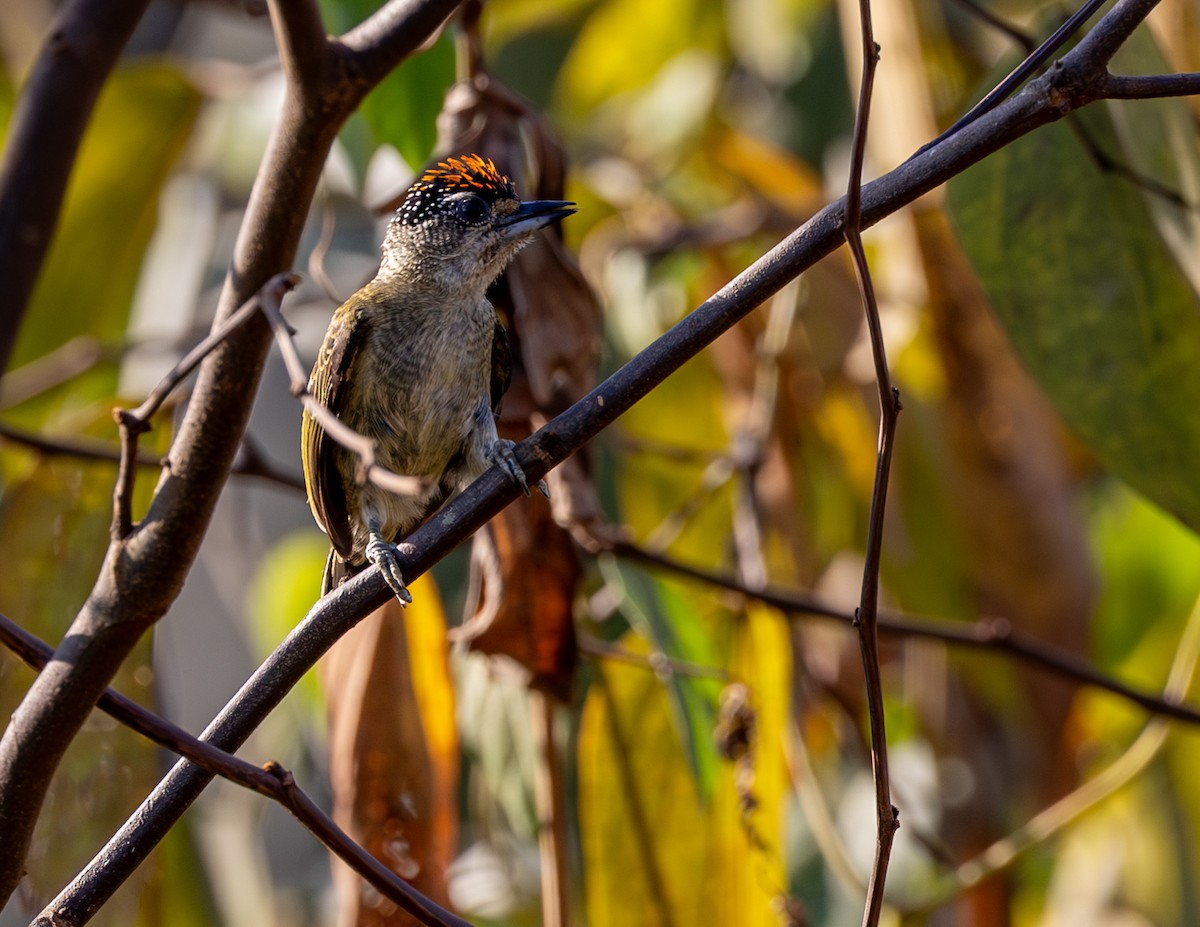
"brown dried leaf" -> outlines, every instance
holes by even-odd
[[[439,697],[428,690],[449,687],[443,644],[440,667],[419,639],[444,635],[440,604],[431,582],[414,583],[414,604],[405,611],[393,600],[362,622],[337,644],[322,663],[322,677],[327,696],[330,768],[334,820],[366,849],[427,896],[448,907],[446,869],[453,858],[457,836],[456,788],[457,754],[452,709],[448,700],[433,708]],[[416,924],[416,920],[367,887],[348,867],[335,859],[333,868],[338,900],[338,925],[368,927]],[[432,624],[434,628],[410,628],[418,623]],[[415,641],[420,653],[409,652]]]
[[[548,475],[553,509],[539,499],[510,507],[476,536],[473,560],[479,593],[475,609],[457,635],[481,652],[509,656],[527,669],[535,687],[563,698],[569,693],[575,665],[573,605],[580,570],[570,531],[587,542],[603,529],[600,509],[584,463],[578,456]],[[563,242],[561,227],[553,227],[522,251],[488,295],[508,326],[514,357],[513,382],[502,404],[501,432],[518,441],[587,393],[594,384],[600,345],[600,314],[597,301]],[[468,29],[469,77],[451,89],[439,121],[442,151],[477,151],[490,157],[514,180],[525,198],[562,199],[564,182],[564,156],[545,121],[532,105],[490,77],[483,68],[475,35]]]

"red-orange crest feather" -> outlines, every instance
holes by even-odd
[[[489,194],[494,197],[506,196],[515,198],[515,187],[510,178],[500,172],[490,157],[486,159],[476,154],[469,154],[458,158],[452,157],[440,162],[436,166],[425,171],[418,183],[442,185],[447,190],[467,190]]]

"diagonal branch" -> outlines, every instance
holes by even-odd
[[[278,802],[327,847],[384,896],[429,927],[470,927],[467,923],[416,890],[359,845],[319,808],[295,782],[292,773],[273,761],[259,767],[195,738],[189,733],[112,689],[106,689],[97,704],[98,708],[150,740],[214,774]],[[28,666],[36,671],[42,670],[54,654],[50,647],[0,613],[0,642],[11,650]]]

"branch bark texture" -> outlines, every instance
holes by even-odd
[[[146,517],[111,543],[95,587],[50,662],[29,690],[0,741],[0,832],[6,835],[0,856],[0,904],[15,890],[46,788],[66,748],[115,673],[142,634],[166,612],[182,587],[240,445],[270,339],[270,329],[259,316],[230,335],[202,364],[196,387]],[[291,266],[310,203],[330,148],[342,124],[376,82],[431,35],[457,7],[457,0],[395,0],[367,22],[374,24],[355,48],[325,38],[313,0],[290,0],[270,7],[289,84],[286,97],[248,205],[214,325],[220,326],[274,274]],[[104,8],[118,5],[82,0],[78,6]],[[46,108],[49,102],[37,99],[26,104]],[[74,90],[59,94],[69,100]]]

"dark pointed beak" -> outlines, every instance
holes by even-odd
[[[501,226],[505,238],[511,239],[525,237],[546,226],[559,221],[576,212],[575,203],[567,201],[534,200],[521,203],[518,209],[504,219]]]

